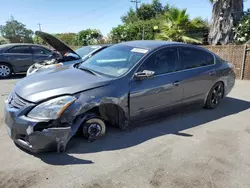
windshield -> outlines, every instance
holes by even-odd
[[[148,51],[147,49],[136,48],[134,47],[123,45],[116,45],[111,47],[110,47],[103,50],[92,57],[86,60],[79,68],[86,68],[105,75],[116,77],[118,77],[124,74],[132,68]]]
[[[86,47],[82,47],[76,50],[75,52],[79,55],[80,55],[81,58],[83,58],[89,54],[89,53],[93,52],[93,51],[98,49],[102,47],[100,46],[84,46]]]

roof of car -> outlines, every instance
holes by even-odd
[[[24,45],[27,46],[25,45],[30,46],[36,46],[48,48],[45,46],[37,44],[25,43],[9,43],[7,44],[0,45],[0,48],[6,48],[16,46],[22,45],[22,46]]]
[[[88,45],[91,46],[97,46],[106,47],[114,45],[112,44],[96,44],[94,45]]]
[[[168,45],[177,44],[185,44],[183,43],[175,42],[165,41],[149,40],[140,40],[136,41],[132,41],[120,43],[123,44],[130,46],[141,48],[145,48],[151,50],[155,49],[156,48]]]

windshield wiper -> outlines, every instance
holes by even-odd
[[[97,75],[95,72],[87,68],[83,67],[79,67],[79,69],[90,73],[94,75]]]

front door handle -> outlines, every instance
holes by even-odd
[[[208,75],[212,76],[215,76],[216,75],[216,71],[212,71],[208,73],[210,74]]]
[[[180,82],[178,81],[176,81],[172,84],[175,86],[179,86],[180,84]]]

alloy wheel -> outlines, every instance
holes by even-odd
[[[223,97],[223,88],[222,84],[217,84],[219,85],[215,87],[212,93],[211,99],[211,103],[214,105],[218,105],[220,101]]]
[[[11,73],[11,72],[10,68],[6,65],[0,65],[0,77],[8,77]]]

